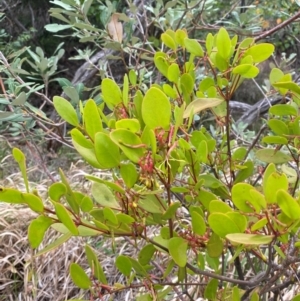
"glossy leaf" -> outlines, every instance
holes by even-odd
[[[66,186],[62,183],[53,183],[50,187],[48,191],[49,197],[54,201],[59,201],[61,197],[65,195],[67,191],[67,190]]]
[[[168,47],[173,50],[176,50],[177,47],[175,42],[173,38],[168,34],[167,33],[163,33],[161,36],[162,42]]]
[[[121,90],[119,86],[116,82],[111,79],[107,78],[103,79],[101,84],[102,94],[103,99],[108,106],[112,106],[113,107],[117,105],[122,102],[122,94]]]
[[[278,190],[283,190],[287,191],[289,186],[287,176],[284,174],[280,174],[276,172],[272,172],[264,182],[263,189],[267,203],[275,203],[277,202],[277,198],[276,194]]]
[[[99,113],[98,108],[94,100],[90,99],[89,99],[86,104],[84,108],[83,115],[85,129],[91,139],[94,140],[95,138],[96,133],[100,132],[103,130],[102,121]]]
[[[77,235],[79,234],[78,229],[75,224],[69,213],[65,207],[59,203],[55,203],[54,208],[55,206],[55,211],[58,218],[67,228],[73,235]]]
[[[268,125],[271,129],[276,135],[288,135],[289,133],[288,127],[287,126],[283,121],[275,119],[271,119],[268,121]]]
[[[233,186],[232,191],[232,201],[237,208],[242,211],[247,212],[254,212],[252,211],[260,212],[260,210],[266,207],[266,202],[264,197],[262,194],[255,190],[255,188],[250,185],[246,183],[238,183]]]
[[[225,28],[221,28],[217,34],[216,43],[217,49],[218,47],[218,52],[223,59],[228,60],[230,56],[231,50],[231,40],[228,33]]]
[[[161,52],[156,52],[154,58],[154,62],[156,67],[160,72],[160,73],[166,77],[167,77],[168,72],[169,64],[167,61],[167,55],[165,53]]]
[[[168,79],[170,82],[177,83],[179,80],[180,74],[180,70],[178,64],[174,63],[170,65],[168,69]]]
[[[192,228],[194,233],[200,235],[204,235],[206,231],[206,225],[204,220],[202,216],[196,212],[194,210],[192,213],[191,211],[192,224]]]
[[[131,119],[122,119],[117,121],[115,125],[116,129],[120,129],[120,128],[129,130],[130,131],[134,133],[136,133],[140,131],[140,124],[138,120],[133,118]]]
[[[76,127],[79,126],[79,122],[78,117],[76,111],[70,102],[62,97],[58,96],[54,96],[53,100],[53,104],[58,114],[67,122],[72,125]]]
[[[233,211],[232,210],[232,209],[228,204],[223,201],[217,200],[212,200],[209,204],[209,211],[210,213],[217,212],[225,213]]]
[[[234,68],[233,67],[232,73],[240,75],[245,78],[254,78],[258,75],[259,71],[259,70],[257,67],[250,64],[242,64],[244,65],[239,65]]]
[[[76,286],[77,286],[82,289],[87,289],[91,287],[92,285],[92,283],[88,276],[86,274],[84,270],[76,263],[71,263],[70,268],[70,273],[72,280]]]
[[[260,63],[260,62],[264,61],[270,57],[274,51],[274,45],[267,43],[260,43],[262,44],[258,44],[251,47],[244,53],[244,57],[245,56],[251,55],[253,57],[253,61],[256,63]]]
[[[227,239],[234,244],[238,244],[254,246],[266,245],[271,243],[274,237],[275,236],[269,235],[247,234],[243,233],[233,233],[235,234],[230,234],[226,235],[226,239]]]
[[[170,254],[175,262],[179,267],[185,267],[185,266],[187,262],[187,248],[188,244],[187,243],[183,238],[179,237],[174,237],[169,240],[168,247]]]
[[[15,160],[18,164],[22,175],[22,177],[24,181],[26,189],[26,192],[29,192],[29,186],[26,169],[26,159],[24,154],[21,150],[17,148],[13,148],[12,153]],[[23,91],[22,93],[24,93]]]
[[[285,215],[294,220],[296,220],[300,219],[300,206],[298,202],[289,194],[284,190],[280,189],[282,190],[277,191],[276,195],[276,199],[279,206]]]
[[[214,232],[215,233],[222,238],[225,238],[226,235],[230,233],[239,233],[241,232],[239,228],[233,220],[225,214],[217,212],[219,213],[214,212],[216,213],[211,213],[208,218],[208,221],[209,225]]]
[[[201,46],[197,40],[193,39],[185,38],[184,41],[184,45],[187,50],[187,51],[196,56],[202,57],[204,56],[204,52]]]
[[[142,157],[145,151],[145,146],[142,142],[139,136],[128,130],[124,129],[119,129],[112,131],[110,134],[110,138],[115,142],[128,158],[130,160],[135,163],[138,163],[139,161]]]
[[[31,247],[33,248],[37,248],[43,240],[45,233],[54,221],[50,218],[45,216],[39,216],[39,217],[33,220],[30,224],[28,228],[28,239]]]
[[[288,139],[284,137],[280,136],[265,136],[264,138],[263,136],[262,142],[266,143],[267,144],[275,144],[284,145],[288,144]]]
[[[270,113],[279,116],[283,116],[287,115],[296,116],[298,115],[297,109],[293,106],[288,104],[277,104],[275,105],[270,107],[269,112]]]
[[[159,89],[155,87],[151,87],[146,93],[142,105],[142,113],[143,119],[146,125],[151,129],[159,128],[168,129],[170,125],[171,111],[171,106],[169,101],[166,95]]]
[[[274,87],[277,88],[283,88],[287,90],[291,90],[290,91],[295,93],[300,94],[300,87],[295,83],[291,81],[286,81],[288,82],[278,82],[273,84]]]
[[[44,207],[43,202],[41,198],[33,194],[29,193],[23,193],[22,195],[22,199],[23,197],[25,203],[30,207],[30,209],[36,212],[40,213],[44,211]]]
[[[97,133],[95,136],[95,153],[97,160],[99,164],[103,169],[107,169],[117,167],[120,163],[121,159],[120,155],[120,151],[118,145],[112,141],[112,140],[107,134],[103,133]]]

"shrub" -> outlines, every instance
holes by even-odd
[[[165,80],[148,88],[133,70],[125,75],[122,88],[110,78],[103,79],[101,86],[103,100],[111,112],[107,114],[103,104],[98,106],[93,99],[80,103],[78,111],[65,98],[54,96],[54,105],[59,115],[74,128],[70,132],[74,147],[89,165],[109,173],[111,180],[88,175],[87,179],[93,182],[90,196],[74,190],[60,169],[61,182],[49,186],[47,203],[43,201],[37,191],[30,191],[26,174],[25,157],[19,149],[13,149],[13,156],[19,164],[26,187],[26,193],[10,188],[1,188],[0,201],[12,203],[25,203],[39,215],[28,227],[28,239],[33,249],[37,249],[50,226],[61,233],[61,237],[46,248],[50,249],[60,245],[73,236],[103,236],[103,240],[127,237],[137,251],[136,257],[116,255],[115,265],[126,280],[122,283],[109,283],[105,272],[91,247],[87,243],[85,250],[91,273],[87,274],[76,262],[71,265],[70,274],[75,284],[81,288],[89,290],[91,296],[100,297],[131,288],[139,288],[136,300],[163,300],[184,295],[191,300],[200,296],[210,300],[257,300],[273,293],[275,298],[297,281],[299,261],[298,257],[299,237],[300,201],[298,194],[300,117],[298,113],[300,89],[287,74],[276,68],[271,71],[270,82],[290,103],[271,107],[267,131],[262,131],[251,141],[241,141],[233,138],[229,106],[231,96],[243,80],[256,77],[259,72],[257,65],[267,59],[274,51],[274,45],[267,43],[256,44],[254,38],[247,38],[239,43],[237,36],[231,37],[223,27],[215,35],[207,34],[204,50],[195,39],[189,39],[185,30],[168,30],[160,37],[168,50],[155,52],[154,64]],[[215,116],[216,128],[213,135],[204,127],[197,129],[194,124],[194,115],[209,108]],[[200,65],[205,67],[205,77],[198,83],[196,73]],[[36,255],[46,252],[41,249]]]

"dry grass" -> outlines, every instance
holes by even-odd
[[[84,251],[86,239],[79,237],[74,237],[59,247],[42,256],[34,257],[33,251],[29,246],[27,238],[27,229],[30,222],[36,215],[30,210],[22,206],[15,206],[0,202],[0,301],[16,300],[33,301],[61,301],[73,298],[90,298],[75,286],[72,281],[69,274],[69,265],[74,262],[81,264],[89,272]],[[82,169],[86,165],[73,154],[77,161],[73,164],[70,160],[52,159],[53,163],[47,171],[53,178],[57,179],[57,168],[62,167],[66,171],[66,175],[73,187],[84,192],[89,191],[89,184],[84,178],[84,173]],[[110,282],[124,282],[115,268],[113,262],[116,255],[111,251],[111,244],[109,240],[104,241],[99,237],[88,242],[95,248],[102,265],[108,273]],[[28,169],[28,175],[31,189],[36,188],[45,201],[47,197],[47,187],[52,183],[44,170],[36,166],[37,160],[25,149],[23,153],[27,153]],[[9,154],[2,155],[1,166],[3,176],[0,182],[0,186],[17,188],[25,191],[25,189],[21,175]],[[61,235],[51,229],[46,234],[43,242],[39,248],[41,250]],[[122,293],[119,300],[129,299]],[[117,242],[117,245],[122,245],[122,242]],[[115,295],[113,300],[117,300]]]

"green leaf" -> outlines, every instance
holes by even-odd
[[[208,283],[206,287],[205,286],[204,297],[205,298],[209,300],[215,300],[216,298],[218,287],[219,281],[216,279],[211,279]]]
[[[92,199],[88,196],[84,196],[79,203],[80,207],[83,212],[88,212],[92,210],[93,208],[93,203]]]
[[[203,235],[205,234],[206,230],[206,226],[205,222],[203,218],[200,214],[195,211],[193,211],[191,212],[192,224],[192,228],[194,233],[202,236]]]
[[[97,133],[95,137],[95,155],[97,159],[98,162],[103,169],[108,169],[116,167],[120,164],[121,159],[120,155],[120,151],[118,145],[112,141],[112,140],[107,134],[103,133]]]
[[[275,105],[270,107],[269,112],[270,113],[279,116],[283,116],[287,115],[296,116],[298,115],[297,109],[293,106],[288,104],[277,104]]]
[[[54,205],[56,214],[58,218],[67,228],[73,235],[77,235],[79,234],[78,229],[75,224],[69,213],[65,207],[59,203],[55,203]]]
[[[142,107],[142,116],[145,123],[150,129],[160,128],[167,129],[170,127],[171,111],[171,107],[170,102],[165,94],[159,89],[155,87],[151,87],[146,93],[143,100]]]
[[[241,170],[238,172],[234,181],[234,184],[241,182],[247,179],[251,176],[252,176],[254,168],[254,164],[252,160],[247,160],[242,166]]]
[[[228,60],[230,56],[231,52],[231,40],[228,33],[225,28],[220,28],[219,32],[217,33],[216,42],[216,47],[217,45],[219,55],[226,60]]]
[[[160,73],[166,77],[168,77],[168,69],[170,64],[168,63],[167,59],[167,55],[165,53],[161,52],[156,52],[154,56],[154,62],[156,67],[160,72]]]
[[[266,224],[267,226],[268,221],[267,218],[263,217],[265,218],[263,218],[259,220],[251,226],[251,231],[254,231],[252,232],[262,229]]]
[[[116,200],[115,197],[111,191],[106,185],[101,183],[95,182],[92,187],[92,195],[97,203],[104,207],[108,207],[117,209],[121,207],[120,206]]]
[[[263,136],[262,142],[266,143],[267,144],[275,144],[284,145],[288,144],[288,139],[284,137],[280,136],[265,136],[264,138]]]
[[[148,275],[144,267],[136,260],[130,257],[129,258],[130,262],[131,260],[132,267],[138,275],[145,277],[148,276]]]
[[[233,186],[232,191],[232,201],[237,208],[242,211],[247,212],[254,212],[252,211],[260,212],[261,209],[266,208],[266,203],[265,199],[263,195],[257,191],[256,191],[254,187],[246,183],[238,183]]]
[[[168,47],[173,50],[176,50],[177,47],[175,42],[173,38],[168,34],[167,33],[163,33],[161,36],[162,42]]]
[[[197,40],[193,39],[185,38],[184,41],[184,45],[187,50],[192,54],[196,56],[202,57],[204,56],[204,52],[201,46]]]
[[[179,202],[173,202],[175,203],[171,203],[171,204],[167,209],[165,213],[163,214],[162,219],[167,220],[165,219],[170,219],[174,218],[176,213],[177,209],[181,207],[181,203]]]
[[[196,152],[196,156],[200,163],[207,163],[208,159],[208,149],[207,142],[204,140],[203,140],[198,144]]]
[[[276,172],[274,172],[267,176],[269,177],[264,181],[263,188],[263,189],[267,203],[271,204],[276,203],[277,203],[277,198],[276,194],[278,190],[283,190],[287,191],[289,186],[288,181],[286,174],[280,174]]]
[[[273,132],[277,135],[288,135],[289,133],[288,127],[283,121],[275,119],[271,119],[268,121],[268,125]]]
[[[180,74],[180,70],[178,64],[173,63],[173,64],[170,65],[168,69],[168,77],[169,81],[174,82],[172,83],[177,83],[179,80]]]
[[[65,195],[67,191],[67,190],[66,186],[62,183],[53,183],[50,187],[48,191],[49,197],[54,201],[59,201],[61,197]]]
[[[107,78],[103,79],[101,84],[102,94],[103,99],[108,106],[110,107],[114,107],[120,103],[122,102],[122,93],[120,88],[117,84],[116,82],[111,79]]]
[[[129,72],[129,80],[131,85],[136,85],[137,83],[137,77],[136,73],[132,68]]]
[[[96,254],[92,248],[88,245],[85,245],[85,252],[87,257],[88,263],[93,273],[93,274],[101,283],[106,284],[108,283],[106,277],[102,268],[99,262]]]
[[[53,104],[58,114],[67,122],[72,125],[76,127],[79,126],[79,122],[78,117],[76,111],[69,101],[59,96],[54,96],[53,100]]]
[[[116,266],[121,273],[127,277],[129,277],[131,272],[132,266],[132,264],[130,260],[127,256],[121,255],[117,257],[116,262]]]
[[[231,301],[241,301],[241,297],[239,288],[236,286],[234,286],[232,290],[232,294]]]
[[[282,190],[278,190],[276,194],[276,199],[279,206],[285,215],[294,220],[298,220],[300,217],[300,206],[296,200],[289,194],[285,190],[281,189]]]
[[[225,213],[233,211],[232,210],[232,208],[227,204],[223,201],[217,200],[212,200],[209,204],[209,211],[210,213],[217,212]]]
[[[223,99],[215,98],[198,98],[190,103],[185,110],[183,117],[186,118],[187,118],[192,114],[190,113],[196,114],[208,108],[216,107],[224,101]]]
[[[137,119],[133,119],[133,118],[131,119],[122,119],[117,121],[115,125],[116,127],[116,129],[120,129],[120,128],[129,130],[130,131],[134,133],[135,133],[139,132],[141,127],[139,121]]]
[[[151,194],[143,196],[142,195],[138,202],[139,207],[150,213],[164,213],[164,209],[161,202],[158,199],[155,195]]]
[[[135,163],[138,163],[144,154],[145,150],[145,146],[142,142],[139,136],[128,130],[124,129],[119,129],[115,130],[110,133],[110,137],[120,148],[128,158],[130,160]]]
[[[72,26],[74,25],[66,25],[54,23],[50,24],[48,24],[44,26],[45,29],[50,32],[56,32],[70,28],[74,27]]]
[[[185,266],[187,262],[187,248],[188,244],[187,243],[183,238],[179,237],[174,237],[169,240],[168,247],[170,254],[175,262],[179,267],[185,267]]]
[[[212,233],[207,244],[207,251],[209,256],[213,258],[219,258],[221,255],[223,251],[223,247],[224,247],[222,239],[217,235],[214,233]]]
[[[120,173],[122,178],[124,182],[128,188],[132,188],[137,181],[139,176],[137,172],[136,167],[134,164],[129,162],[130,163],[121,163],[120,168]]]
[[[95,138],[96,133],[101,132],[102,132],[103,128],[102,123],[98,109],[98,108],[94,100],[90,99],[89,99],[86,104],[84,108],[83,113],[84,124],[86,131],[93,141]]]
[[[29,186],[26,169],[26,159],[24,154],[21,150],[17,148],[13,148],[12,153],[15,160],[18,164],[24,181],[27,193],[28,191],[29,193]]]
[[[114,212],[111,208],[107,207],[106,206],[103,210],[103,214],[105,219],[106,220],[113,224],[114,225],[118,225],[118,220]]]
[[[254,63],[259,63],[266,60],[267,59],[271,56],[274,51],[274,45],[267,43],[260,43],[262,44],[255,45],[251,47],[247,50],[245,51],[244,56],[245,57],[249,55],[251,55],[253,58]]]
[[[293,298],[291,301],[300,301],[300,294],[298,294],[294,297]]]
[[[226,214],[217,212],[213,213],[211,213],[208,218],[208,222],[211,228],[214,232],[215,233],[222,238],[225,238],[226,235],[230,233],[239,233],[241,232],[239,228],[235,222]]]
[[[152,258],[156,250],[154,246],[152,244],[148,244],[142,248],[138,255],[138,260],[141,265],[144,266],[148,264]]]
[[[241,64],[243,65],[239,65],[234,68],[233,67],[232,73],[235,74],[241,75],[244,78],[254,78],[258,75],[259,71],[259,70],[257,67],[250,64]]]
[[[266,245],[271,243],[274,237],[273,235],[265,235],[251,234],[237,233],[233,233],[235,234],[230,234],[226,235],[226,239],[227,239],[232,243],[237,245],[238,244],[254,246]]]
[[[28,228],[28,239],[30,244],[32,248],[36,248],[39,246],[43,239],[46,231],[50,227],[53,222],[54,221],[50,218],[45,216],[39,216],[39,217],[33,220],[30,224]]]
[[[250,301],[259,301],[259,294],[255,291],[253,292],[252,292],[251,296]]]
[[[32,210],[39,213],[44,211],[44,207],[43,202],[41,198],[33,194],[29,193],[23,193],[22,196],[24,200],[25,203],[27,203],[31,210]]]
[[[274,149],[261,149],[256,152],[256,158],[263,162],[276,164],[285,163],[293,160],[293,159],[290,155],[278,150]]]
[[[293,92],[297,94],[300,94],[300,87],[295,83],[291,81],[286,81],[288,82],[278,82],[273,84],[274,87],[277,88],[283,88],[287,90],[291,90],[289,91]]]
[[[84,270],[76,263],[72,263],[70,266],[70,273],[72,280],[76,286],[77,286],[82,289],[87,289],[91,287],[92,285],[92,283],[88,276],[86,274]]]

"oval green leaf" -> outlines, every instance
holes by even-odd
[[[142,116],[145,123],[150,129],[160,128],[167,129],[170,127],[171,111],[171,107],[170,102],[166,95],[159,89],[155,87],[151,87],[146,93],[143,100],[142,105]]]
[[[53,104],[58,114],[67,122],[72,125],[76,127],[79,126],[79,122],[78,117],[76,111],[70,102],[64,98],[59,96],[54,96],[53,100]]]
[[[183,238],[179,237],[174,237],[169,240],[168,247],[170,254],[175,262],[179,267],[185,267],[185,266],[187,262],[187,249],[188,245],[186,241]]]
[[[87,289],[91,287],[92,286],[92,282],[91,281],[85,272],[78,264],[74,263],[73,262],[70,266],[70,273],[72,280],[76,286],[77,286],[82,289]]]

